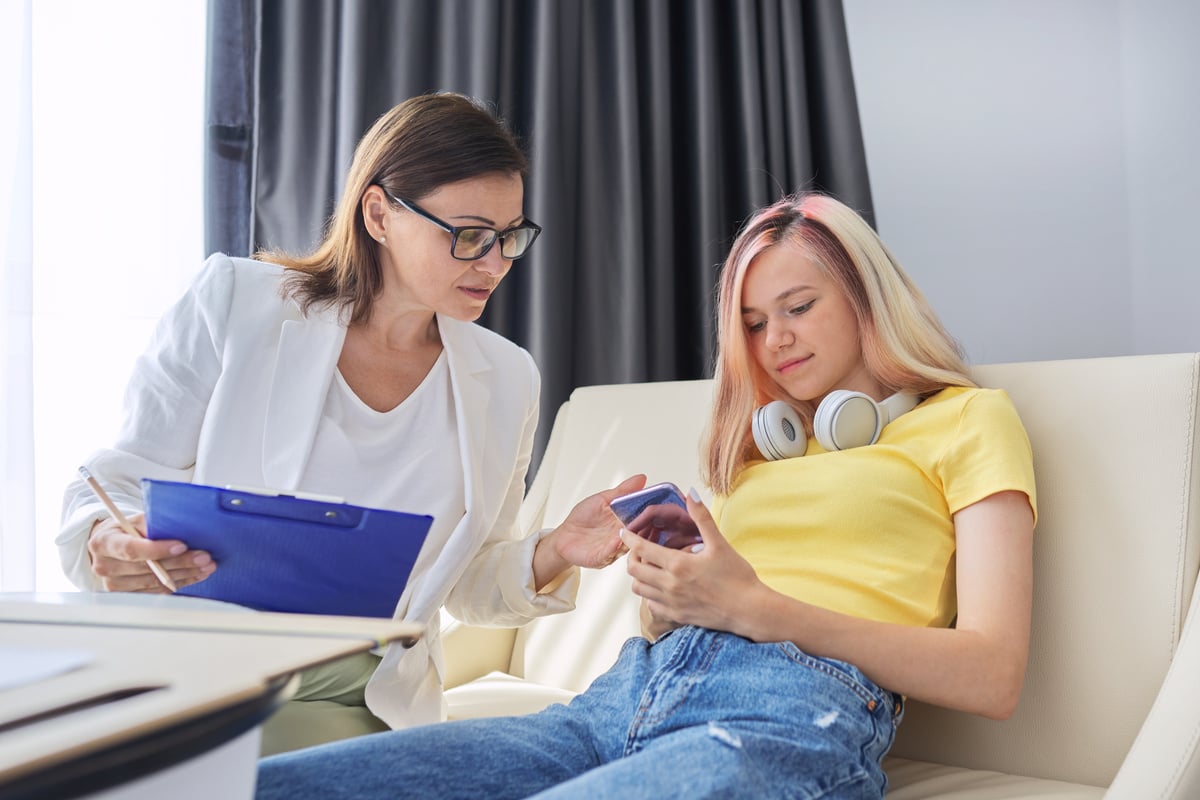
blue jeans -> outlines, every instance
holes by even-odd
[[[568,705],[555,705],[533,715],[465,720],[375,734],[263,759],[259,765],[257,798],[489,798],[620,798],[881,798],[888,784],[881,766],[903,712],[900,697],[876,686],[851,664],[807,655],[790,643],[757,644],[732,634],[686,626],[669,633],[652,645],[641,637],[627,640],[615,665]]]

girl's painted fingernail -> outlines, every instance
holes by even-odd
[[[699,553],[705,549],[705,544],[701,542],[692,546],[689,550],[693,553]]]
[[[688,495],[694,502],[698,503],[702,503],[701,497],[693,486],[688,489]]]

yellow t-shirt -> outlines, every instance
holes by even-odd
[[[941,391],[886,426],[876,444],[830,453],[810,437],[806,455],[775,462],[751,461],[736,480],[729,497],[715,499],[713,510],[719,529],[768,586],[783,594],[827,609],[868,619],[918,626],[948,626],[956,615],[954,513],[999,491],[1014,490],[1026,493],[1037,514],[1031,449],[1025,430],[1007,394],[1000,390],[953,387]]]

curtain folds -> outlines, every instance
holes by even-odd
[[[750,212],[788,192],[812,187],[829,192],[872,218],[871,201],[841,0],[495,0],[211,0],[206,241],[208,248],[243,255],[260,246],[306,249],[315,241],[332,209],[357,140],[378,115],[408,95],[451,89],[491,101],[528,146],[533,171],[526,188],[526,213],[545,229],[531,255],[517,263],[480,321],[531,350],[543,373],[543,417],[546,421],[574,387],[589,384],[707,377],[715,354],[715,275],[735,232]]]

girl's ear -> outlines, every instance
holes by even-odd
[[[390,204],[382,188],[377,185],[370,185],[364,193],[361,200],[361,208],[365,226],[371,237],[381,242],[385,241],[386,233],[386,225]]]

